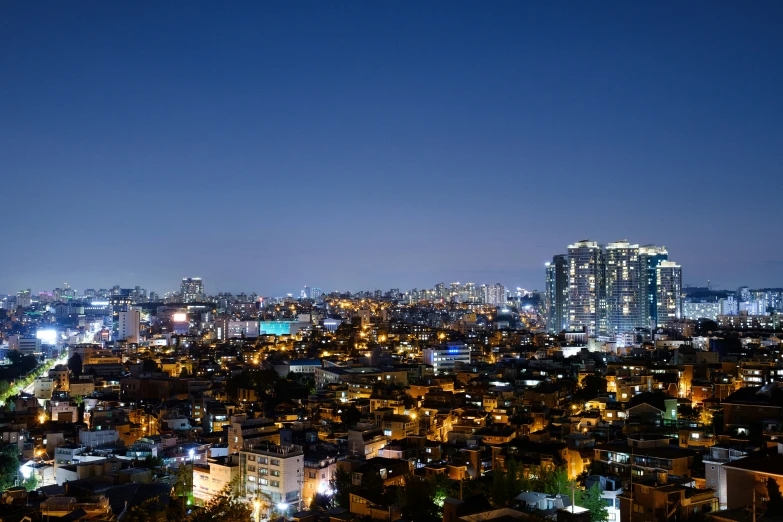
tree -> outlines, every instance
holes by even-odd
[[[601,490],[598,484],[596,482],[590,489],[578,491],[578,496],[576,500],[576,504],[590,511],[591,522],[607,522],[609,517],[607,506],[605,502],[601,497]]]
[[[30,474],[30,476],[23,480],[22,485],[28,492],[34,490],[38,488],[39,482],[37,474],[34,472]]]
[[[518,468],[517,461],[513,458],[507,460],[505,478],[505,497],[507,502],[509,502],[513,499],[520,493],[519,482],[519,478],[520,474]]]
[[[361,413],[355,405],[351,404],[345,412],[341,416],[345,425],[345,426],[349,427],[353,426],[361,420]]]
[[[592,475],[597,475],[601,474],[602,468],[600,463],[596,461],[591,461],[587,468],[584,469],[583,472],[578,475],[576,481],[579,486],[584,487],[587,478]]]
[[[79,353],[75,353],[68,359],[67,366],[74,378],[78,378],[82,373],[83,363],[82,358]]]
[[[562,466],[557,468],[546,468],[539,470],[536,491],[548,494],[564,494],[571,490],[571,482],[568,478],[567,470]]]
[[[177,469],[173,496],[184,499],[186,500],[188,504],[192,504],[193,488],[193,467],[191,462],[187,464],[181,464]]]
[[[400,498],[398,500],[404,516],[412,519],[417,516],[420,518],[424,515],[434,511],[434,504],[426,483],[423,479],[408,472],[403,479],[403,483],[402,487],[399,491]]]
[[[587,375],[582,381],[578,389],[574,392],[573,397],[574,402],[585,402],[595,398],[602,393],[606,393],[607,387],[607,381],[605,378],[595,375]]]
[[[129,509],[122,518],[122,522],[162,522],[166,520],[179,520],[183,519],[172,511],[167,513],[167,507],[165,502],[159,497],[154,497],[145,501],[140,504]]]
[[[680,418],[683,418],[688,420],[695,421],[699,419],[699,413],[692,405],[686,404],[681,404],[678,408],[678,413]]]
[[[242,501],[233,490],[230,484],[219,494],[213,497],[203,508],[194,510],[186,520],[188,522],[246,522],[250,519],[252,512],[248,504]]]
[[[428,481],[428,488],[431,493],[432,502],[436,508],[432,515],[441,521],[443,517],[443,507],[445,503],[445,499],[455,494],[453,481],[444,474],[434,474]]]
[[[326,509],[330,506],[332,499],[328,495],[317,493],[313,498],[309,507],[311,510],[320,509]]]
[[[142,372],[156,372],[160,371],[160,367],[157,362],[151,359],[144,359],[142,362]]]
[[[18,458],[19,454],[18,446],[14,444],[5,444],[0,447],[0,491],[4,491],[15,485],[18,472],[20,468],[20,463]]]
[[[412,520],[439,519],[443,519],[443,506],[447,497],[451,496],[452,482],[445,474],[436,474],[427,480],[408,473],[403,479],[403,486],[398,490],[399,494],[398,500],[404,516]]]
[[[150,455],[148,455],[145,459],[139,462],[139,466],[147,468],[157,468],[162,467],[164,463],[162,458]]]
[[[361,485],[362,490],[375,492],[384,490],[385,486],[384,482],[380,475],[380,473],[374,470],[371,470],[362,474]]]
[[[350,509],[350,494],[353,490],[352,478],[349,472],[338,466],[337,470],[330,481],[330,486],[334,493],[334,502],[340,507]]]
[[[767,511],[772,513],[779,514],[783,509],[783,496],[781,493],[779,485],[773,477],[768,477],[766,485],[767,487]]]
[[[506,481],[507,483],[506,473],[501,469],[493,469],[493,481],[491,491],[491,499],[494,506],[498,508],[505,507],[508,501]]]

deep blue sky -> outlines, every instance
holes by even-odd
[[[0,3],[0,176],[4,194],[0,292],[50,289],[67,281],[77,288],[139,285],[161,292],[175,289],[182,276],[203,276],[209,291],[255,291],[268,296],[298,291],[305,283],[327,290],[428,287],[439,281],[501,282],[511,287],[543,288],[543,262],[579,239],[665,244],[691,284],[783,286],[783,242],[780,237],[783,147],[783,2],[277,2],[17,2]]]

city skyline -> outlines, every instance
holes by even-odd
[[[598,235],[603,243],[632,236],[676,251],[691,284],[783,286],[783,245],[768,239],[774,212],[747,210],[781,196],[779,149],[783,103],[776,87],[781,84],[782,4],[615,4],[562,6],[524,3],[396,5],[248,4],[226,8],[195,2],[184,9],[174,4],[100,3],[39,5],[27,2],[3,4],[0,19],[0,69],[10,72],[0,84],[0,165],[13,221],[4,232],[6,255],[0,257],[0,290],[53,287],[62,282],[166,288],[185,273],[200,273],[214,291],[252,288],[271,294],[289,293],[309,281],[326,288],[417,287],[436,280],[500,281],[509,286],[542,289],[541,267],[564,243]],[[65,214],[72,229],[58,226]]]
[[[554,259],[564,254],[558,251],[551,255],[547,261],[543,262],[539,270],[540,284],[528,286],[514,285],[502,280],[495,281],[483,280],[436,278],[418,285],[407,286],[393,283],[389,286],[375,285],[364,287],[352,286],[344,288],[331,288],[318,282],[310,281],[280,292],[268,292],[249,286],[230,289],[220,289],[216,283],[201,277],[193,277],[194,279],[203,280],[203,293],[207,295],[248,293],[256,293],[261,296],[270,297],[282,297],[288,295],[298,297],[302,291],[312,287],[324,293],[341,292],[355,292],[397,289],[404,291],[415,289],[431,289],[440,283],[449,284],[453,283],[485,285],[502,284],[511,294],[519,288],[528,292],[546,293],[547,287],[547,268]],[[116,281],[104,284],[98,284],[89,280],[84,284],[78,285],[66,280],[46,288],[38,288],[25,283],[14,289],[0,289],[0,295],[12,295],[17,292],[32,289],[34,294],[51,291],[63,285],[80,290],[117,287],[124,288],[133,288],[137,286],[161,295],[178,292],[185,280],[192,277],[179,277],[168,283],[163,288],[159,288],[143,285],[118,284]],[[766,284],[752,285],[741,282],[735,285],[722,285],[710,280],[695,282],[683,278],[682,288],[708,288],[712,290],[734,292],[737,288],[746,287],[757,290],[783,288],[783,285]],[[642,251],[649,248],[666,250],[665,246],[658,247],[645,243],[638,243]],[[604,248],[608,245],[628,241],[624,239],[616,242],[594,242],[599,247]],[[685,276],[691,272],[689,266]],[[591,242],[591,240],[583,240],[580,242]]]

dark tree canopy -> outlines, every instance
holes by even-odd
[[[75,353],[68,359],[67,366],[74,378],[78,378],[82,373],[83,363],[82,358],[79,353]]]
[[[768,499],[767,504],[767,511],[774,513],[777,515],[783,512],[783,495],[781,495],[780,488],[777,482],[773,477],[768,477],[766,485],[767,487],[767,495]]]

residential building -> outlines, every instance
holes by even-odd
[[[140,333],[141,311],[134,308],[130,308],[126,311],[120,311],[118,321],[118,340],[125,340],[132,343],[138,343],[140,340]]]
[[[594,461],[600,464],[606,473],[625,477],[629,477],[632,469],[634,473],[634,481],[638,477],[656,476],[661,470],[673,475],[687,477],[691,476],[691,467],[698,452],[670,444],[668,438],[645,440],[638,438],[628,438],[627,443],[613,442],[595,445]]]
[[[506,289],[502,284],[498,283],[492,285],[488,285],[483,288],[484,294],[483,299],[485,304],[496,306],[505,306],[507,301],[506,296]]]
[[[327,454],[322,451],[308,452],[304,458],[304,469],[305,481],[303,495],[305,502],[310,503],[316,494],[330,494],[331,490],[330,482],[337,470],[338,462],[335,456]]]
[[[670,322],[676,321],[682,318],[682,267],[676,263],[669,261],[662,261],[658,266],[656,270],[657,276],[657,298],[656,302],[657,310],[657,326],[663,326]]]
[[[682,318],[692,320],[705,319],[716,320],[721,313],[720,302],[707,302],[701,301],[699,302],[686,302],[682,303]]]
[[[605,331],[605,312],[604,275],[603,252],[595,241],[584,240],[568,246],[569,278],[568,311],[568,327],[584,327],[590,336],[594,336]]]
[[[568,325],[569,267],[567,255],[555,255],[551,263],[546,264],[547,273],[545,303],[547,320],[547,330],[555,333],[567,329]]]
[[[305,482],[304,467],[304,455],[301,447],[296,445],[284,446],[270,445],[263,449],[241,450],[239,454],[240,472],[240,483],[244,489],[243,494],[250,499],[260,491],[269,496],[275,504],[281,503],[298,505],[302,497],[302,490]]]
[[[647,277],[642,272],[639,260],[639,246],[625,241],[619,241],[607,245],[605,252],[606,309],[607,315],[608,334],[613,337],[625,332],[630,332],[639,327],[644,326],[643,304],[644,300],[642,294],[643,287],[642,282]]]
[[[718,500],[713,490],[705,489],[699,489],[669,481],[666,472],[662,472],[656,476],[638,480],[634,480],[631,491],[625,491],[620,497],[620,520],[632,520],[636,522],[659,522],[688,520],[691,516],[718,511]]]
[[[348,451],[353,455],[364,455],[365,458],[369,459],[377,456],[379,450],[387,444],[388,438],[384,436],[382,428],[370,425],[357,425],[356,429],[352,429],[348,431],[347,438]]]
[[[771,455],[761,454],[731,461],[723,464],[723,471],[725,475],[726,505],[727,509],[738,509],[752,507],[755,500],[757,506],[761,506],[764,499],[769,499],[768,484],[769,479],[777,482],[779,490],[783,490],[783,454],[777,453]],[[782,446],[778,445],[779,452]]]
[[[180,291],[182,302],[187,303],[202,302],[205,298],[204,287],[202,279],[198,277],[193,278],[183,278],[181,284]]]
[[[457,342],[451,342],[443,346],[432,348],[427,348],[423,350],[423,362],[433,367],[435,374],[453,371],[457,365],[462,364],[469,365],[471,361],[471,354],[470,349],[466,344]]]
[[[717,444],[709,448],[709,453],[703,457],[703,461],[705,469],[705,484],[707,488],[713,489],[718,497],[720,509],[727,509],[728,505],[728,496],[725,465],[746,457],[758,449],[743,445],[731,445]]]
[[[224,490],[231,484],[238,480],[240,475],[240,468],[235,456],[233,461],[230,457],[219,457],[214,459],[210,459],[207,464],[194,464],[193,469],[193,494],[195,498],[204,503],[207,503]]]
[[[639,247],[639,253],[640,267],[642,274],[640,279],[641,287],[641,296],[643,301],[642,310],[644,327],[649,327],[657,325],[657,267],[664,261],[668,261],[668,252],[666,247],[661,247],[650,245]]]
[[[378,423],[383,430],[384,436],[389,440],[396,440],[403,439],[409,436],[418,435],[418,420],[407,415],[387,414],[379,419]]]

